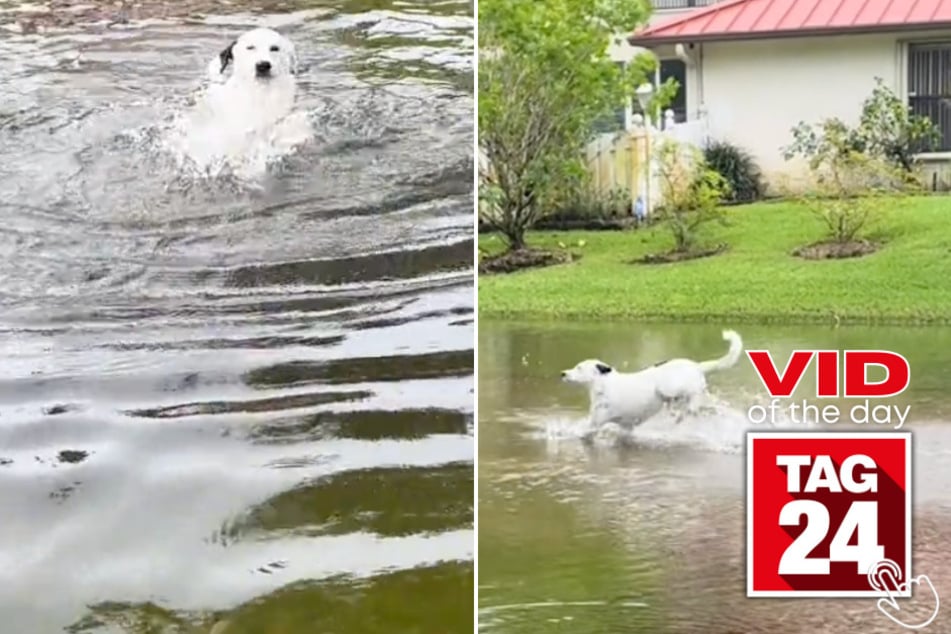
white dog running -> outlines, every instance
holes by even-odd
[[[590,422],[593,433],[609,422],[628,430],[654,416],[666,405],[683,404],[687,412],[696,413],[702,404],[707,388],[706,373],[731,367],[737,363],[742,351],[742,340],[734,330],[724,330],[722,336],[729,344],[729,351],[722,357],[715,360],[698,362],[690,359],[673,359],[633,373],[623,373],[596,359],[583,360],[573,368],[562,372],[563,381],[587,386],[590,399]]]

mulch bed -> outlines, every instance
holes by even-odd
[[[798,248],[792,252],[794,256],[809,260],[834,259],[842,259],[860,257],[873,253],[878,250],[878,245],[866,240],[859,240],[842,243],[827,241],[820,242]]]
[[[527,248],[503,253],[499,255],[486,258],[479,262],[479,274],[510,273],[525,269],[545,267],[574,261],[581,256],[565,251],[551,251]]]
[[[649,221],[638,222],[636,218],[630,216],[615,218],[543,218],[533,225],[532,230],[559,231],[621,231],[649,225]],[[492,233],[496,231],[492,226],[480,220],[478,224],[478,233],[483,234]]]
[[[640,258],[633,260],[631,264],[666,264],[686,261],[714,256],[726,252],[729,248],[727,244],[720,244],[714,247],[706,249],[689,251],[673,251],[655,254],[649,254]]]
[[[593,231],[622,231],[639,225],[635,217],[622,217],[620,218],[544,218],[533,226],[533,230],[564,231],[578,230]]]

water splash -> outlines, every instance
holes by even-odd
[[[749,420],[747,412],[752,403],[739,408],[712,394],[704,410],[695,415],[685,414],[680,418],[680,412],[666,409],[639,426],[627,431],[614,424],[603,425],[599,430],[592,430],[587,418],[548,418],[543,422],[542,433],[547,442],[555,444],[562,442],[589,442],[597,446],[610,447],[635,446],[654,449],[660,449],[679,446],[720,453],[737,453],[743,450],[747,431],[780,430],[784,429],[813,430],[819,426],[814,421],[804,422],[794,422],[780,411],[776,422],[754,424]]]
[[[197,179],[213,179],[230,176],[242,181],[252,184],[261,179],[271,167],[313,138],[313,132],[306,112],[293,112],[273,125],[257,129],[245,129],[228,126],[215,121],[194,117],[189,110],[175,114],[163,140],[164,148],[173,158],[180,173],[185,176]]]

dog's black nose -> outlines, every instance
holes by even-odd
[[[268,61],[261,61],[256,64],[255,68],[257,76],[265,76],[269,74],[271,70],[271,63]]]

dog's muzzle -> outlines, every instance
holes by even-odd
[[[271,76],[271,70],[272,66],[269,61],[260,61],[255,66],[255,71],[256,77],[262,78],[266,78]]]

